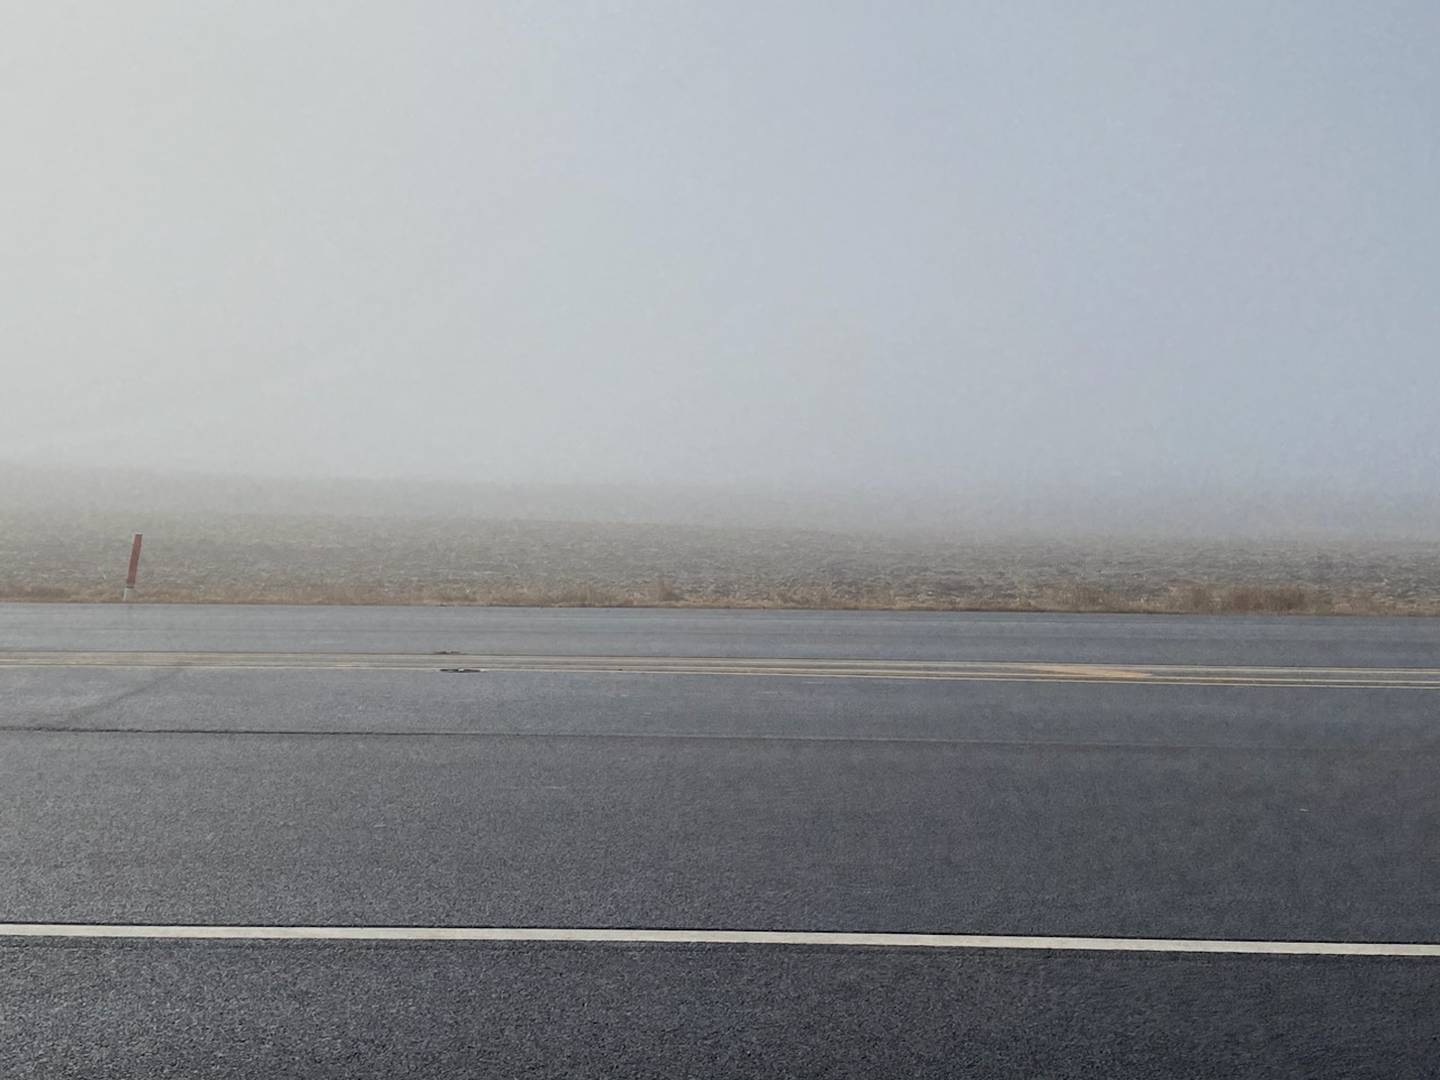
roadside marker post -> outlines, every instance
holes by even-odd
[[[134,596],[142,544],[142,533],[133,533],[132,547],[129,562],[127,575],[122,598],[123,602],[130,602]]]

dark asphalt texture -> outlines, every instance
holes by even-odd
[[[0,1073],[10,1080],[200,1078],[411,1078],[490,1077],[587,1078],[783,1077],[1211,1080],[1217,1077],[1331,1080],[1424,1080],[1440,1064],[1440,966],[1424,961],[971,952],[952,954],[806,948],[440,945],[67,943],[0,949]]]
[[[0,670],[0,921],[40,921],[617,926],[1382,941],[1440,941],[1440,693],[1432,691],[499,672],[20,668]],[[0,1077],[467,1076],[1440,1076],[1439,964],[1429,960],[730,947],[0,941]],[[1191,619],[697,612],[530,612],[451,609],[190,609],[15,606],[0,607],[0,649],[219,649],[809,656],[1185,663],[1435,666],[1440,625],[1419,620]]]
[[[444,650],[477,654],[599,655],[1085,662],[1097,663],[1316,666],[1440,667],[1440,619],[1257,616],[1059,615],[995,613],[851,612],[423,607],[275,607],[271,606],[0,604],[0,650],[427,652]]]
[[[1440,787],[1435,753],[1108,747],[739,739],[66,734],[9,732],[0,764],[0,789],[27,812],[0,819],[0,913],[21,921],[408,924],[712,928],[1395,941],[1432,940],[1440,923]]]
[[[444,672],[434,671],[39,668],[0,669],[0,727],[151,731],[397,733],[750,736],[1191,746],[1440,749],[1440,691],[1409,689],[1144,685],[1132,683],[1006,682],[632,673]]]

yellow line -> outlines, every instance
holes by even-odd
[[[316,670],[491,671],[772,676],[914,680],[1091,683],[1174,686],[1187,685],[1257,687],[1371,689],[1440,689],[1440,669],[1281,668],[1041,663],[823,660],[680,657],[621,657],[386,654],[141,653],[81,653],[31,652],[0,654],[0,668],[117,667],[261,670]]]

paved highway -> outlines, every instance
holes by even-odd
[[[1440,620],[1391,618],[1215,617],[980,613],[804,612],[408,607],[304,607],[173,605],[0,605],[0,650],[200,650],[242,652],[358,652],[666,656],[1078,662],[1148,664],[1440,667]]]
[[[695,612],[23,606],[0,606],[0,923],[0,1072],[6,1076],[1216,1076],[1394,1077],[1440,1075],[1440,947],[1440,911],[1440,627],[1431,621]],[[609,671],[565,669],[580,657],[629,657]],[[543,940],[444,940],[528,929]],[[662,660],[726,657],[722,670]]]

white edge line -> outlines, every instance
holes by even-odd
[[[1114,938],[1087,937],[668,929],[618,929],[505,927],[152,925],[41,923],[0,923],[0,937],[188,940],[429,941],[622,943],[629,944],[732,944],[951,949],[986,949],[1275,955],[1417,957],[1440,958],[1440,943],[1407,943]]]

